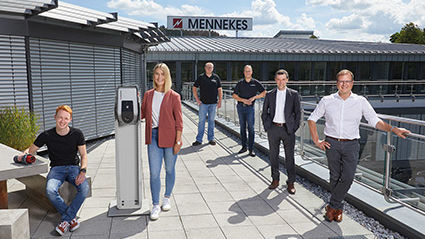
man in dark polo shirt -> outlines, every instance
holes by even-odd
[[[199,107],[199,114],[198,133],[196,137],[196,141],[191,145],[196,146],[201,145],[204,133],[205,127],[205,122],[208,114],[208,131],[207,138],[210,145],[215,145],[214,135],[216,108],[221,108],[222,92],[221,81],[219,76],[217,74],[213,73],[214,67],[213,63],[207,62],[205,65],[205,72],[198,77],[193,86],[193,94]],[[200,88],[200,100],[198,95],[197,88]]]
[[[251,65],[246,65],[244,68],[244,78],[239,81],[235,87],[232,95],[234,99],[238,101],[237,108],[239,118],[240,128],[240,132],[242,143],[242,149],[237,153],[243,153],[247,151],[247,139],[246,128],[248,125],[248,133],[249,137],[248,144],[249,155],[253,157],[256,155],[253,151],[254,139],[254,133],[255,111],[254,104],[256,99],[262,98],[266,95],[266,91],[260,82],[252,77],[252,73],[253,73]]]
[[[61,222],[56,226],[55,230],[61,235],[65,234],[68,231],[74,231],[79,228],[80,224],[77,219],[76,215],[87,195],[89,191],[89,185],[86,179],[87,157],[86,146],[83,133],[79,129],[68,126],[72,119],[72,109],[66,105],[62,105],[57,107],[55,116],[56,126],[41,133],[30,147],[23,152],[25,153],[35,154],[38,149],[46,144],[51,168],[47,176],[46,191],[47,196],[56,209],[61,215]],[[65,180],[74,185],[77,189],[77,193],[70,205],[66,204],[58,191]],[[79,151],[81,158],[81,167],[80,160],[77,155]]]

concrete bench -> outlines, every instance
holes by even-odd
[[[38,175],[19,178],[17,180],[26,185],[26,193],[29,198],[44,207],[53,211],[57,211],[56,210],[47,197],[46,190],[47,174],[42,174]],[[61,195],[66,203],[69,204],[75,196],[77,192],[76,188],[71,184],[65,181],[59,190],[60,195]],[[89,192],[87,198],[92,197],[92,181],[90,176],[86,176],[86,179],[89,185]]]
[[[3,239],[29,239],[30,237],[29,218],[28,209],[4,209],[0,211],[0,237]]]

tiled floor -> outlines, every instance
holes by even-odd
[[[197,127],[193,120],[197,121],[197,115],[184,107],[183,147],[176,165],[176,183],[172,197],[172,210],[161,213],[159,221],[150,221],[148,216],[126,217],[107,217],[108,205],[115,195],[115,140],[107,140],[89,153],[89,161],[88,174],[93,178],[93,196],[86,200],[79,213],[81,228],[74,232],[65,234],[64,238],[206,238],[280,238],[342,238],[373,238],[372,233],[346,216],[341,223],[323,221],[323,214],[325,202],[301,186],[296,184],[297,194],[288,195],[284,185],[273,191],[266,189],[270,179],[270,171],[267,161],[258,157],[250,157],[245,154],[240,155],[236,153],[240,148],[237,142],[216,129],[215,134],[218,143],[215,147],[206,144],[196,147],[190,146],[195,138]],[[30,208],[31,238],[58,238],[53,228],[59,219],[58,214],[46,211],[26,198],[23,185],[11,179],[8,183],[10,208]],[[144,183],[149,186],[149,177],[146,150],[143,159]],[[286,175],[282,173],[280,181],[285,182]]]

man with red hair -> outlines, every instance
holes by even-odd
[[[23,152],[25,153],[35,154],[38,149],[44,145],[47,145],[51,168],[47,176],[46,193],[50,201],[61,215],[62,221],[55,228],[58,233],[62,235],[68,231],[75,231],[80,225],[76,217],[78,211],[85,199],[89,191],[89,186],[85,177],[87,165],[87,156],[85,140],[83,133],[78,129],[68,126],[72,119],[72,109],[66,105],[61,105],[57,107],[55,116],[56,126],[41,133],[30,147]],[[77,194],[71,203],[67,205],[59,194],[58,190],[65,180],[74,185],[77,189]],[[81,164],[77,153],[79,151],[81,158]]]

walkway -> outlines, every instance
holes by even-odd
[[[195,147],[190,146],[195,138],[197,127],[193,120],[198,118],[195,114],[184,107],[183,147],[176,165],[176,184],[172,198],[172,210],[162,213],[158,221],[150,221],[148,216],[107,218],[108,204],[115,196],[115,140],[107,140],[89,153],[88,173],[93,179],[93,196],[87,199],[79,212],[81,228],[74,232],[65,234],[64,238],[200,238],[244,238],[280,238],[374,238],[372,233],[345,215],[343,223],[327,222],[322,218],[326,202],[296,183],[297,194],[288,195],[284,185],[273,191],[267,189],[270,179],[270,169],[263,156],[250,157],[245,154],[238,156],[236,152],[240,149],[238,142],[216,129],[217,146],[205,144]],[[30,208],[31,238],[57,238],[53,227],[59,220],[58,215],[44,210],[26,198],[23,185],[14,180],[9,180],[9,208]],[[143,158],[145,183],[148,187],[149,176],[146,152]],[[287,176],[282,173],[280,182],[285,182]]]

